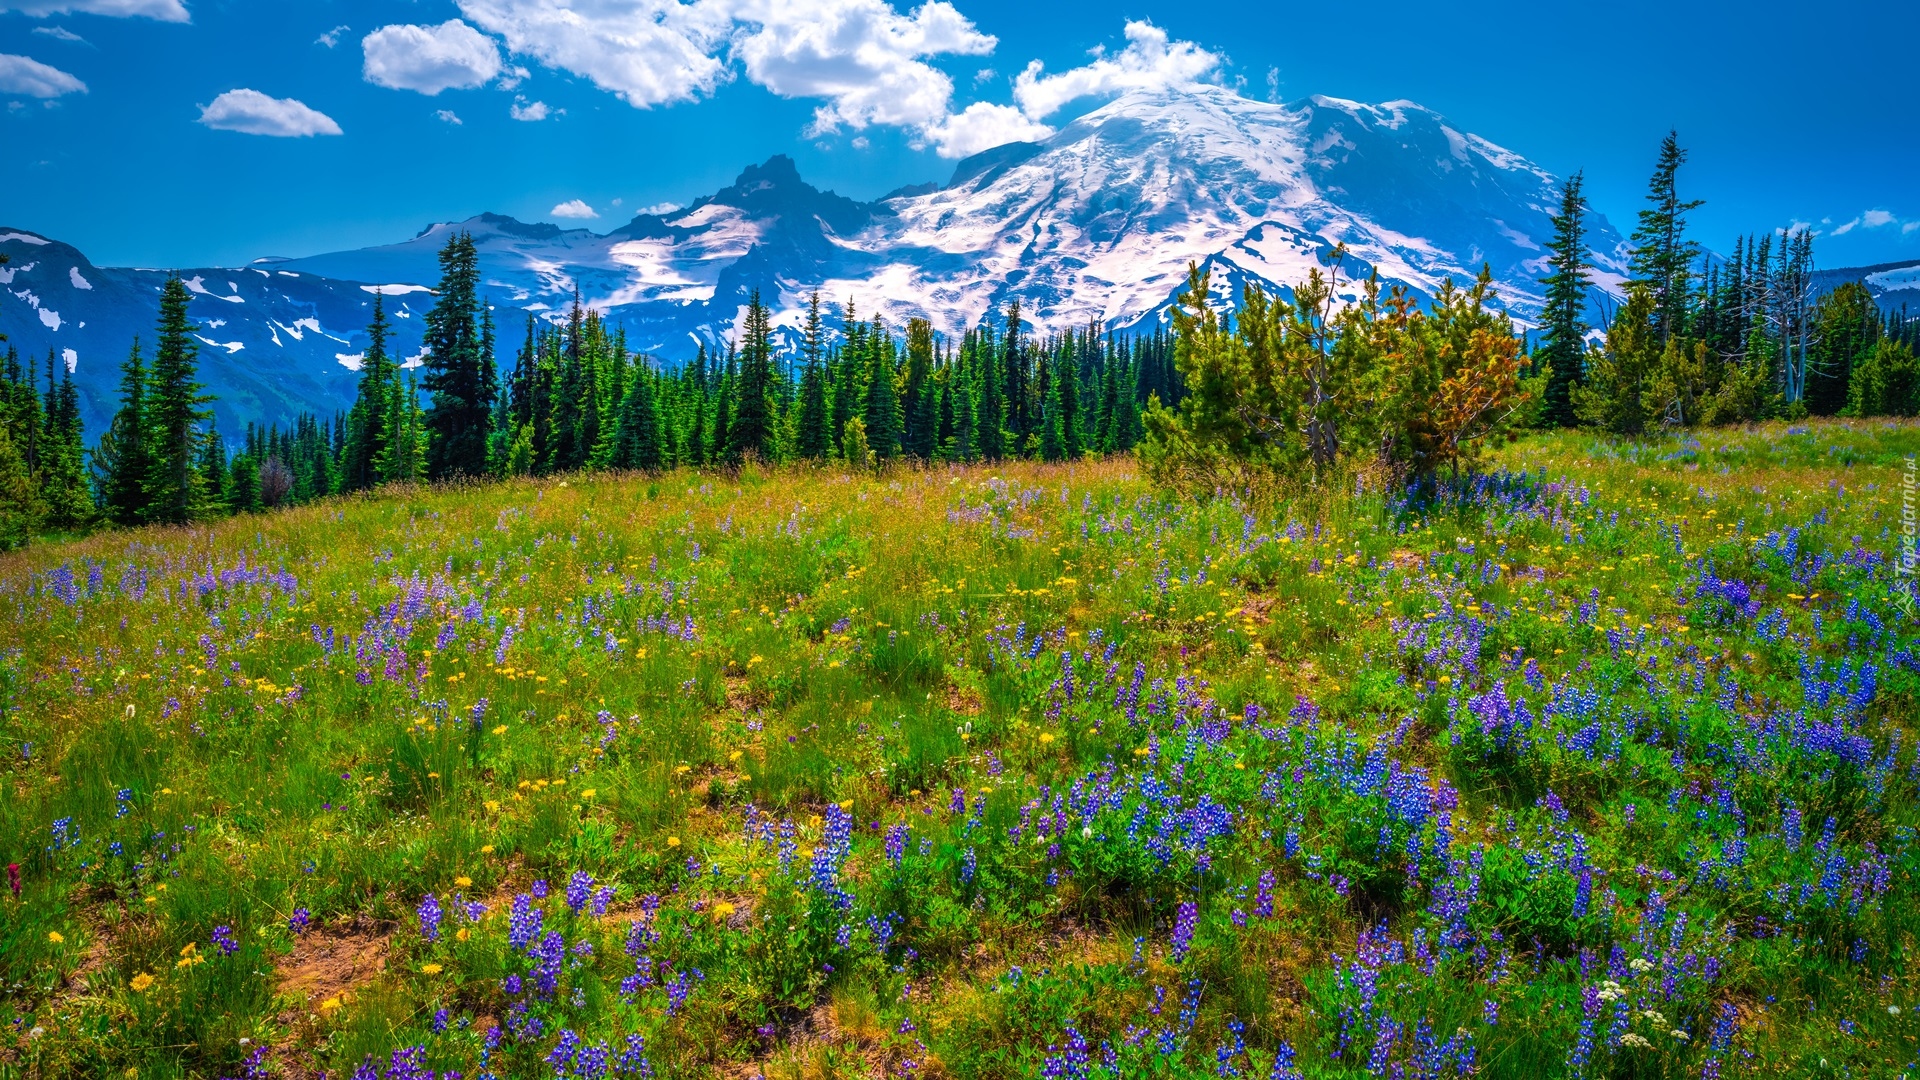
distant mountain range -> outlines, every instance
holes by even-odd
[[[639,216],[606,234],[490,214],[431,226],[403,243],[232,268],[184,270],[202,329],[202,373],[229,434],[250,420],[285,424],[300,411],[332,412],[350,403],[374,292],[386,293],[403,355],[417,356],[441,246],[458,230],[473,234],[506,353],[518,345],[520,317],[559,318],[576,294],[627,331],[630,346],[674,363],[731,336],[753,291],[774,309],[776,327],[791,341],[811,291],[897,326],[920,315],[948,334],[994,319],[1012,298],[1042,330],[1101,325],[1122,332],[1160,324],[1193,261],[1209,269],[1225,304],[1249,281],[1283,294],[1344,241],[1344,281],[1374,273],[1428,297],[1448,277],[1465,282],[1488,264],[1507,306],[1523,321],[1538,312],[1557,178],[1510,151],[1450,126],[1443,117],[1408,101],[1369,105],[1323,97],[1270,105],[1217,87],[1129,94],[1083,116],[1043,143],[1009,143],[960,162],[946,185],[925,184],[865,203],[809,186],[784,155],[745,169],[732,185],[681,210]],[[0,331],[42,365],[50,348],[76,372],[89,429],[97,431],[112,411],[117,367],[134,336],[151,337],[162,271],[95,267],[73,247],[22,229],[0,228],[0,248],[13,262],[0,270]],[[1627,244],[1599,215],[1590,234],[1597,292],[1617,292],[1626,272]],[[1862,279],[1889,305],[1920,287],[1919,263],[1826,272],[1830,280]]]

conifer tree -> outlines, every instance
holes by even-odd
[[[355,401],[348,415],[348,434],[341,464],[344,490],[352,491],[371,488],[379,479],[375,465],[383,456],[398,420],[392,413],[398,368],[386,349],[391,327],[384,313],[383,294],[375,292],[372,321],[367,328],[369,343],[362,358]]]
[[[774,425],[771,397],[773,386],[770,315],[757,289],[752,292],[744,324],[744,338],[739,355],[739,374],[734,393],[734,412],[728,432],[731,461],[740,461],[749,454],[763,461],[773,459]]]
[[[437,480],[463,476],[483,476],[488,472],[486,456],[495,386],[492,357],[486,356],[479,314],[477,252],[470,234],[463,231],[451,238],[438,256],[442,273],[436,302],[426,318],[425,346],[427,350],[425,388],[433,399],[423,427],[428,439],[426,478]]]
[[[829,456],[833,449],[826,381],[820,356],[818,321],[818,296],[816,292],[810,303],[805,351],[807,355],[801,378],[796,429],[796,455],[804,459],[821,460]]]
[[[28,543],[38,525],[40,510],[36,492],[25,462],[9,431],[0,427],[0,550],[13,550]]]
[[[885,334],[883,325],[876,316],[868,337],[868,362],[864,412],[862,417],[865,440],[876,463],[889,461],[898,455],[900,447],[900,408],[895,386],[891,339]]]
[[[147,448],[144,516],[147,520],[172,524],[186,523],[203,511],[202,478],[198,466],[203,448],[199,427],[209,414],[202,408],[208,401],[197,378],[197,348],[187,310],[191,298],[183,282],[175,275],[163,285],[154,362],[148,381],[141,428]]]
[[[88,481],[78,396],[70,370],[49,352],[50,368],[57,363],[62,379],[56,387],[49,370],[49,386],[40,457],[39,491],[47,525],[58,529],[82,529],[94,518],[95,505]]]
[[[1630,267],[1636,281],[1647,288],[1652,302],[1651,326],[1655,348],[1663,351],[1669,338],[1687,333],[1687,309],[1693,263],[1699,258],[1699,245],[1686,237],[1686,215],[1704,204],[1701,200],[1682,201],[1678,194],[1677,173],[1688,154],[1678,146],[1677,133],[1670,131],[1663,141],[1655,171],[1649,182],[1648,205],[1638,213],[1638,225],[1631,238],[1634,248]]]
[[[909,319],[907,331],[907,360],[903,450],[909,455],[923,462],[932,461],[939,451],[939,412],[938,389],[934,380],[934,340],[931,322],[923,318]]]
[[[1553,235],[1547,246],[1550,274],[1545,279],[1545,306],[1542,313],[1543,340],[1534,360],[1549,365],[1543,409],[1546,422],[1555,426],[1571,426],[1575,421],[1571,390],[1583,381],[1587,326],[1583,319],[1589,286],[1582,173],[1575,172],[1563,185],[1559,212],[1552,217]]]

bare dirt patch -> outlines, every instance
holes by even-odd
[[[276,967],[281,994],[317,1002],[351,991],[372,981],[385,971],[387,964],[389,931],[369,920],[362,919],[345,928],[315,928],[297,939],[294,950]]]

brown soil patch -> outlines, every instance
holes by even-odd
[[[724,677],[727,706],[730,710],[743,714],[758,712],[766,703],[769,697],[765,692],[753,689],[746,676],[729,674]]]
[[[983,702],[977,692],[950,684],[947,689],[946,698],[947,708],[953,712],[970,716],[979,714],[983,708]]]
[[[294,949],[276,968],[281,993],[317,1002],[354,989],[374,980],[386,969],[389,934],[370,920],[362,919],[349,927],[311,930],[298,939]]]

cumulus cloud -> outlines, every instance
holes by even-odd
[[[948,116],[925,129],[926,139],[942,157],[961,158],[1013,141],[1039,141],[1053,134],[1052,127],[1030,119],[1016,107],[977,101],[960,112]]]
[[[979,31],[946,0],[932,0],[904,16],[882,0],[814,0],[810,3],[770,2],[743,4],[739,13],[745,25],[731,48],[751,81],[783,97],[823,99],[808,133],[815,136],[848,127],[856,130],[879,124],[920,129],[941,121],[949,112],[953,91],[952,79],[923,59],[940,55],[983,55],[991,52],[997,40]]]
[[[516,98],[516,103],[510,107],[510,114],[513,120],[527,122],[541,122],[554,113],[543,101],[534,101],[529,103],[523,98]]]
[[[556,205],[550,211],[551,216],[562,219],[589,219],[596,218],[600,215],[588,204],[580,199],[576,198]]]
[[[664,216],[682,209],[682,204],[668,201],[652,204],[637,210],[635,214],[645,216]]]
[[[1112,57],[1097,49],[1091,63],[1053,75],[1045,75],[1042,63],[1033,60],[1016,79],[1014,97],[1029,118],[1044,119],[1078,98],[1093,96],[1108,97],[1136,89],[1154,89],[1193,85],[1216,73],[1224,57],[1189,42],[1171,42],[1167,32],[1146,21],[1128,21],[1123,29],[1129,45]]]
[[[30,16],[38,17],[52,14],[83,13],[114,17],[143,17],[172,22],[190,22],[190,15],[181,0],[0,0],[0,11],[18,11]]]
[[[61,26],[35,26],[33,33],[46,36],[62,42],[81,44],[90,44],[85,38]]]
[[[452,110],[448,109],[441,109],[436,111],[435,116],[443,122],[456,126],[462,126],[463,122],[459,116]]]
[[[203,108],[198,122],[211,128],[250,134],[280,137],[299,137],[321,135],[342,135],[342,130],[333,119],[295,99],[278,99],[251,89],[242,88],[224,92]]]
[[[1869,228],[1879,227],[1894,223],[1896,219],[1894,215],[1887,211],[1875,209],[1864,212],[1861,219],[1863,224]]]
[[[21,95],[45,99],[52,99],[71,93],[87,93],[86,83],[71,74],[24,56],[0,53],[0,94]]]
[[[674,0],[458,0],[461,12],[480,28],[504,38],[511,52],[581,76],[639,108],[694,99],[712,92],[726,77],[726,67],[713,53],[724,44],[734,24],[720,2],[684,4]]]
[[[367,81],[390,89],[412,90],[431,96],[448,89],[465,89],[481,86],[501,73],[502,63],[495,41],[456,18],[435,26],[398,24],[382,27],[363,38],[363,74]]]
[[[315,44],[322,45],[330,49],[336,47],[342,35],[351,29],[347,24],[341,24],[320,35],[315,40]]]
[[[1013,104],[976,102],[955,110],[953,79],[931,62],[943,56],[988,56],[998,43],[946,0],[929,0],[904,12],[884,0],[455,0],[465,22],[502,40],[508,53],[578,76],[640,108],[699,100],[739,76],[780,96],[819,102],[806,133],[811,137],[888,125],[908,130],[916,146],[929,146],[945,157],[960,157],[1008,140],[1044,138],[1053,131],[1044,121],[1076,99],[1194,83],[1216,76],[1224,58],[1142,20],[1125,23],[1126,46],[1116,53],[1097,48],[1087,64],[1051,75],[1035,60],[1015,80]],[[526,76],[524,69],[500,67],[490,39],[484,70],[509,92]],[[512,109],[516,119],[537,120],[560,112],[520,99]],[[996,78],[990,67],[975,73],[975,86]],[[481,36],[459,21],[447,24]]]

